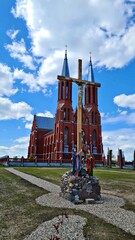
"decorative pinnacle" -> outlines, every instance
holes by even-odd
[[[89,52],[90,56],[90,63],[91,65],[91,60],[92,54],[93,53]]]

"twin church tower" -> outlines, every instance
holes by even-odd
[[[32,127],[30,137],[28,152],[28,157],[34,157],[37,161],[60,162],[58,161],[67,162],[71,162],[72,153],[72,149],[77,147],[77,108],[73,111],[72,104],[72,86],[73,82],[69,81],[70,75],[68,64],[67,53],[66,49],[61,76],[65,77],[64,81],[58,79],[58,92],[57,107],[56,111],[55,118],[51,118],[34,115],[34,118]],[[82,102],[82,148],[85,149],[89,148],[91,153],[94,155],[95,161],[97,163],[102,163],[103,147],[102,143],[101,120],[100,114],[98,110],[98,88],[100,84],[95,82],[92,64],[91,57],[90,58],[88,72],[88,76],[87,81],[91,82],[91,84],[84,84],[84,105]],[[81,154],[85,156],[85,151]]]

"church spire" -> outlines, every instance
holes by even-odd
[[[88,71],[88,81],[93,82],[95,82],[94,78],[94,74],[93,69],[91,57],[91,52],[90,55],[90,59]]]
[[[66,45],[65,54],[65,58],[64,59],[62,71],[61,75],[65,77],[70,77],[68,64],[67,53],[67,47]]]

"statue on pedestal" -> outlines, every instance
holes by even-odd
[[[87,173],[88,175],[93,176],[94,160],[94,159],[91,154],[89,148],[88,151],[86,155],[87,163]]]

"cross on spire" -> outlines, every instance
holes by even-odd
[[[65,48],[65,58],[67,58],[67,47],[68,47],[66,43]]]
[[[92,54],[91,51],[89,52],[90,56],[90,60],[91,62],[91,58]]]

